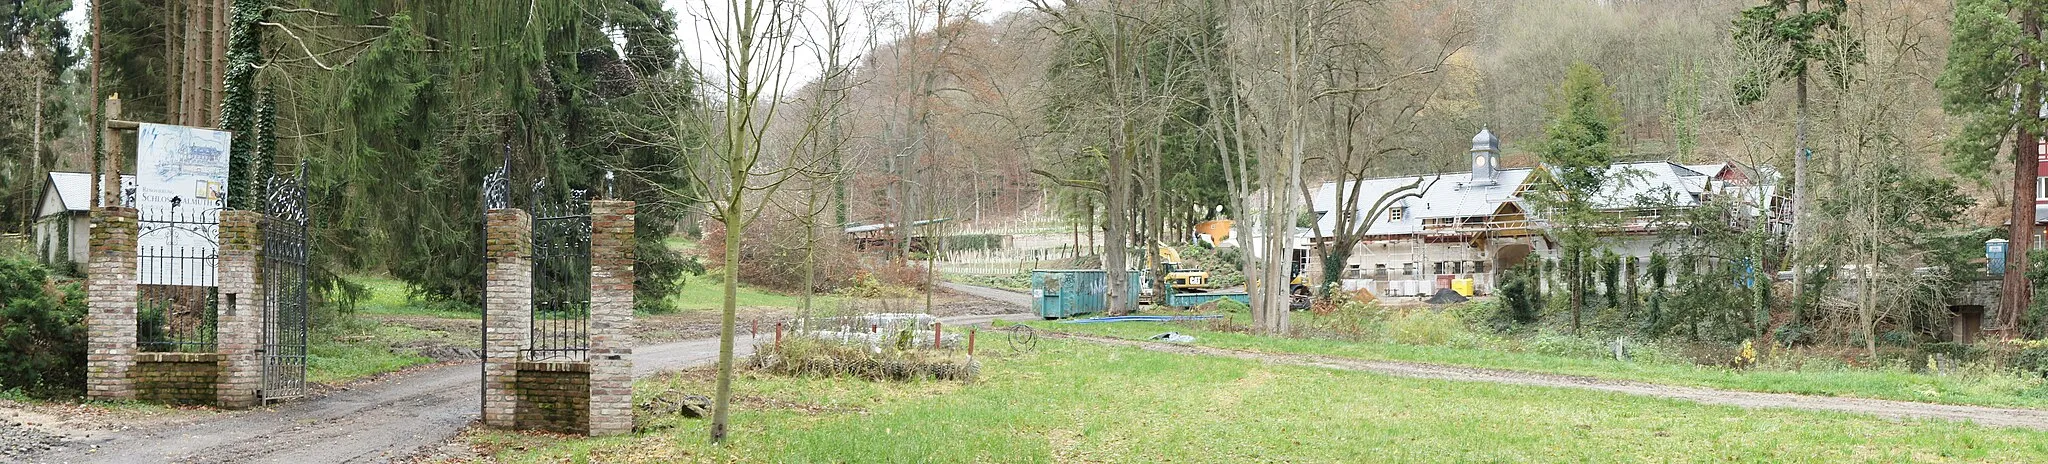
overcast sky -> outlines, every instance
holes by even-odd
[[[678,34],[685,56],[712,77],[720,74],[720,68],[715,63],[714,44],[708,43],[710,36],[699,31],[711,25],[705,21],[723,16],[726,0],[663,0],[667,7],[678,16],[679,29]],[[789,87],[797,87],[819,75],[823,66],[811,57],[813,52],[801,49],[790,66]],[[1030,7],[1028,0],[982,0],[982,11],[976,18],[987,21]],[[90,0],[74,0],[74,8],[65,15],[73,28],[79,47],[83,50],[91,45],[82,41],[89,29],[86,14],[90,5]],[[849,51],[852,56],[865,53],[857,48],[866,44],[871,34],[863,17],[850,18],[846,39],[855,50]],[[885,10],[894,16],[902,16],[904,7],[901,2],[887,2]],[[851,3],[885,0],[842,0]],[[822,0],[805,0],[809,4],[820,5]],[[707,11],[706,3],[716,11]],[[857,6],[853,14],[862,14]],[[965,3],[973,0],[960,0]]]

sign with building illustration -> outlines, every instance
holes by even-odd
[[[139,214],[137,244],[140,257],[138,278],[143,285],[212,285],[214,268],[212,257],[217,255],[219,212],[224,209],[229,169],[230,133],[191,127],[141,123],[137,131],[136,182],[133,200]],[[181,266],[152,266],[145,263],[151,256],[173,256],[192,259]]]

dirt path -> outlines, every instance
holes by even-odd
[[[1786,408],[1866,414],[1895,419],[1939,419],[1974,422],[1980,425],[2048,430],[2048,411],[1951,405],[1884,400],[1730,391],[1704,388],[1662,385],[1587,377],[1388,361],[1372,361],[1323,356],[1278,354],[1071,334],[1057,334],[1053,336],[1111,345],[1126,346],[1162,352],[1230,357],[1272,363],[1369,372],[1406,377],[1592,390],[1635,395],[1687,400],[1705,404],[1728,405],[1749,408]],[[951,289],[1001,302],[1028,307],[1029,297],[1015,292],[950,284]]]
[[[230,412],[138,430],[113,431],[67,440],[45,453],[21,459],[34,463],[342,463],[385,462],[401,459],[449,439],[476,420],[481,396],[481,368],[473,362],[403,373],[327,395],[254,410]],[[708,337],[640,347],[633,355],[636,377],[714,362],[719,340]],[[1024,315],[966,315],[941,319],[947,325],[965,325]],[[771,335],[755,339],[743,335],[736,340],[735,353],[740,357],[751,353],[756,340],[765,342]]]

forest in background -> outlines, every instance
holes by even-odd
[[[1470,134],[1489,127],[1505,141],[1509,166],[1534,166],[1568,65],[1581,62],[1603,72],[1616,104],[1618,159],[1731,160],[1791,173],[1797,97],[1787,86],[1747,87],[1778,51],[1736,41],[1735,24],[1742,11],[1771,1],[1551,0],[1504,2],[1453,0],[1295,1],[1280,6],[1320,13],[1269,24],[1243,20],[1246,4],[1209,0],[1037,3],[1021,11],[987,16],[977,1],[852,2],[849,16],[872,34],[851,44],[845,68],[781,96],[793,108],[819,103],[822,88],[840,93],[831,173],[785,194],[828,192],[830,219],[806,227],[944,217],[981,224],[1044,211],[1060,215],[1077,229],[1120,231],[1119,249],[1179,239],[1196,220],[1290,200],[1246,203],[1257,188],[1258,167],[1290,165],[1271,135],[1291,130],[1302,140],[1298,183],[1460,170]],[[654,0],[519,2],[507,0],[339,1],[111,0],[105,3],[100,75],[103,94],[122,96],[123,119],[209,126],[220,118],[232,7],[246,4],[262,40],[253,82],[274,104],[276,145],[269,172],[303,172],[311,191],[319,260],[330,297],[350,294],[345,272],[389,272],[426,298],[473,305],[481,273],[477,187],[486,173],[508,162],[520,197],[599,189],[605,171],[621,173],[616,196],[641,201],[642,304],[658,305],[688,264],[659,243],[701,219],[694,183],[711,119],[663,117],[725,104],[703,88],[727,77],[694,71],[675,32],[703,24]],[[1887,226],[1865,220],[1874,185],[1951,185],[1976,205],[1936,230],[1949,244],[1987,237],[2012,199],[2001,162],[1944,170],[1945,143],[1956,126],[1936,85],[1949,58],[1952,2],[1875,0],[1847,5],[1842,18],[1862,57],[1849,75],[1811,88],[1815,230],[1867,232],[1817,240],[1810,247],[1865,243]],[[43,170],[91,170],[86,41],[70,43],[65,1],[9,1],[6,61],[36,71],[5,74],[10,95],[43,95],[12,107],[0,137],[10,155],[0,167],[6,231],[30,225]],[[1313,104],[1282,104],[1295,88],[1246,80],[1244,70],[1261,69],[1230,50],[1279,42],[1232,34],[1289,32],[1342,53],[1303,54],[1315,67]],[[1921,265],[1933,242],[1907,239],[1891,266]],[[800,134],[805,111],[785,111],[769,133]],[[798,152],[791,138],[767,138],[785,157]],[[545,192],[522,188],[546,177]]]

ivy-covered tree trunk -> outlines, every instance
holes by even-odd
[[[260,23],[265,20],[269,6],[267,0],[234,0],[228,34],[227,67],[223,88],[224,97],[220,111],[219,127],[232,135],[229,159],[228,206],[245,210],[258,210],[260,168],[268,170],[255,161],[259,157],[258,126],[271,127],[272,121],[259,122],[259,99],[255,86],[256,71],[262,65]]]

